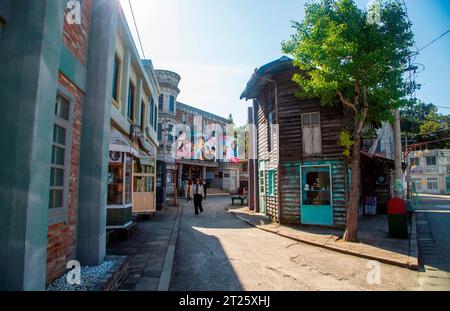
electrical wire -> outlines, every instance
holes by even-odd
[[[139,31],[137,25],[135,17],[133,8],[131,2],[131,0],[128,0],[128,1],[131,11],[134,24],[137,34],[140,46],[142,53],[143,58],[146,59],[145,54],[142,43]]]
[[[449,33],[450,33],[450,29],[448,30],[432,41],[423,47],[417,50],[419,51],[416,52],[419,52],[423,50],[431,45]]]

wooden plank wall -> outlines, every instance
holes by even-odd
[[[299,223],[301,218],[300,211],[300,186],[299,165],[307,163],[326,164],[332,164],[333,176],[333,189],[334,221],[336,226],[341,226],[345,224],[345,214],[348,192],[345,180],[347,176],[343,161],[342,147],[338,146],[339,134],[344,127],[344,113],[342,107],[323,107],[317,99],[301,99],[295,95],[298,88],[291,79],[294,71],[290,71],[279,74],[275,78],[278,84],[279,104],[280,153],[281,173],[277,178],[280,182],[281,223]],[[322,145],[323,156],[313,157],[303,157],[301,118],[301,113],[320,111],[321,117]],[[259,145],[261,149],[260,157],[268,156],[262,151],[267,150],[267,121],[264,113],[260,112],[259,117]],[[260,104],[262,109],[271,109],[273,105],[267,106],[261,104],[267,102],[271,95],[266,89],[273,89],[273,85],[268,85],[260,98]],[[271,208],[275,201],[269,204]]]
[[[270,152],[268,147],[269,139],[268,117],[270,112],[272,112],[275,119],[275,115],[274,88],[270,83],[262,93],[257,102],[258,128],[258,160],[266,160],[266,169],[277,169],[277,145],[276,139],[272,138],[272,147]],[[277,196],[266,196],[266,204],[267,214],[274,222],[279,222],[279,212],[277,206]],[[278,177],[278,173],[276,170],[275,177],[275,189],[277,189]],[[265,189],[268,189],[268,184],[267,173],[266,175],[266,185]]]

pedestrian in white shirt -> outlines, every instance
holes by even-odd
[[[199,211],[202,212],[203,212],[202,202],[204,195],[204,189],[202,184],[201,184],[199,179],[196,179],[195,184],[191,187],[192,195],[194,199],[195,214],[198,215],[199,215]]]

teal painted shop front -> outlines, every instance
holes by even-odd
[[[332,177],[332,168],[331,164],[314,164],[310,165],[301,165],[300,168],[301,215],[301,224],[332,226],[333,224],[333,211],[332,200],[333,196]]]

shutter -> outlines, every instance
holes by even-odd
[[[304,152],[303,150],[304,155],[311,155],[313,152],[313,142],[312,138],[313,133],[312,132],[312,128],[308,126],[309,127],[303,127],[303,131],[302,136],[303,140],[303,144]]]
[[[314,125],[312,129],[312,140],[314,143],[312,144],[313,150],[312,149],[313,154],[322,154],[322,146],[321,133],[321,129],[320,125]]]

